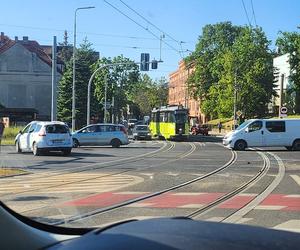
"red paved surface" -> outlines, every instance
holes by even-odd
[[[121,202],[135,198],[144,195],[142,194],[125,194],[119,193],[105,192],[107,193],[103,193],[76,200],[71,201],[61,204],[64,206],[88,206],[105,207],[120,203]]]
[[[189,195],[188,193],[165,193],[165,194],[132,204],[141,207],[164,208],[178,208],[191,205],[206,205],[224,195],[224,193],[202,193]],[[118,192],[120,193],[107,192],[80,199],[67,202],[61,205],[66,206],[84,206],[105,207],[110,206],[148,194],[148,193],[126,193]],[[273,210],[272,207],[281,206],[276,210],[300,211],[300,196],[290,197],[284,194],[271,194],[258,205],[266,207],[263,209],[267,209],[269,208]],[[237,196],[219,205],[218,208],[227,209],[238,209],[244,206],[252,200],[256,196],[244,194],[244,195]]]

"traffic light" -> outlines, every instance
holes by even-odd
[[[151,69],[157,69],[158,67],[158,61],[156,60],[152,60],[151,65]]]
[[[149,66],[150,54],[148,53],[142,53],[141,55],[141,59],[140,70],[143,71],[149,71]]]

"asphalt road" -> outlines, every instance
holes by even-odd
[[[247,224],[296,231],[300,232],[300,152],[290,152],[280,148],[276,149],[250,150],[235,153],[214,142],[175,142],[153,141],[138,141],[117,149],[109,147],[85,147],[74,149],[71,156],[65,157],[56,153],[35,157],[30,153],[16,154],[12,146],[3,146],[0,155],[0,162],[2,167],[20,168],[26,171],[26,175],[0,178],[0,199],[18,212],[37,220],[52,224],[79,227],[102,226],[123,220],[167,216],[190,216],[194,219]]]

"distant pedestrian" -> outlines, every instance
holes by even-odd
[[[221,133],[222,127],[222,123],[220,121],[217,125],[219,130],[219,133]]]
[[[5,126],[3,119],[4,118],[0,118],[0,152],[1,150],[1,143],[4,132]]]

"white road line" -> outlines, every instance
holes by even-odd
[[[290,231],[296,232],[300,232],[300,220],[289,220],[285,222],[277,225],[278,226],[272,227],[275,229]]]
[[[177,208],[198,208],[198,209],[204,206],[203,204],[185,204],[187,205],[177,206]]]
[[[292,177],[294,181],[300,186],[300,177],[297,175],[290,175],[291,179]]]
[[[259,205],[254,208],[256,210],[280,210],[287,207],[288,206],[273,205]]]
[[[275,154],[268,152],[268,154],[272,155],[276,160],[278,162],[279,170],[278,168],[278,173],[277,175],[270,185],[260,194],[251,201],[245,206],[241,209],[224,220],[223,222],[236,223],[240,220],[248,213],[260,204],[266,197],[272,193],[275,188],[279,185],[283,178],[285,174],[285,167],[283,162],[280,157]],[[264,156],[268,162],[270,165],[270,161],[268,157]],[[261,155],[263,153],[257,152]]]
[[[208,219],[205,220],[207,221],[216,222],[220,222],[225,218],[223,217],[212,217]]]

